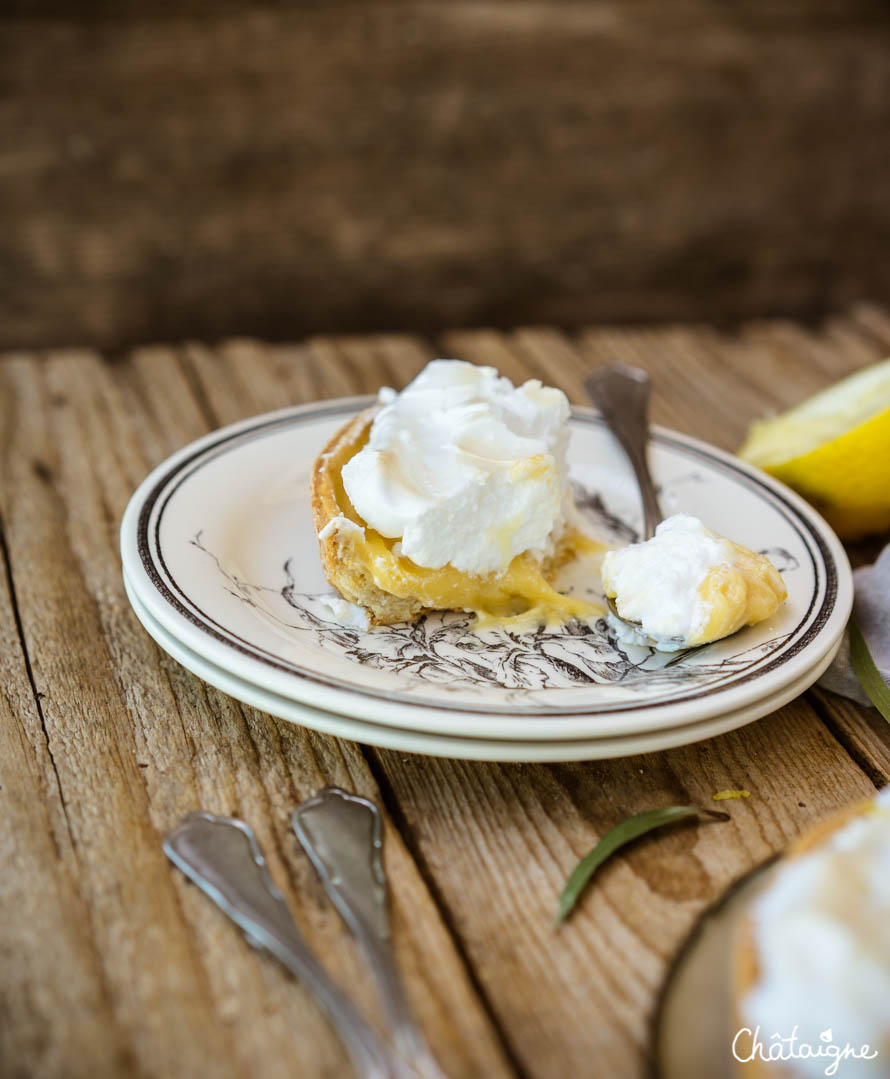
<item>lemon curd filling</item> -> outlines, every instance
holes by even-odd
[[[774,613],[787,594],[776,570],[766,558],[730,541],[724,540],[732,552],[731,561],[712,566],[699,586],[698,592],[703,608],[708,612],[706,620],[699,631],[688,640],[691,647],[728,636],[747,626],[763,621]]]
[[[507,627],[518,632],[541,625],[554,627],[576,619],[587,622],[605,614],[601,605],[561,593],[546,580],[539,562],[528,551],[515,556],[503,572],[479,576],[462,571],[449,564],[436,569],[419,566],[396,550],[398,540],[385,537],[367,525],[354,508],[344,488],[341,475],[343,465],[361,449],[367,439],[366,431],[364,438],[342,450],[330,463],[335,481],[337,502],[343,516],[363,529],[363,536],[355,539],[365,567],[378,587],[394,596],[415,598],[431,609],[469,611],[476,615],[476,628]],[[560,542],[556,561],[561,563],[579,555],[594,555],[606,548],[575,529],[568,529]],[[498,532],[509,534],[513,523],[507,521],[489,538],[494,545],[499,542]],[[524,466],[534,467],[533,459]]]

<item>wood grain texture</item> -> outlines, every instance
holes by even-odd
[[[287,810],[328,782],[380,799],[359,747],[300,731],[248,709],[206,687],[161,654],[137,623],[123,597],[116,529],[134,482],[175,445],[201,434],[208,426],[177,352],[141,349],[125,367],[110,367],[90,353],[54,355],[40,364],[14,358],[0,366],[5,405],[2,506],[17,606],[46,730],[45,739],[64,802],[67,847],[74,849],[73,864],[58,874],[57,892],[73,877],[84,899],[80,920],[76,903],[57,927],[35,921],[19,942],[14,970],[51,992],[57,983],[46,964],[57,963],[35,937],[42,930],[49,941],[72,921],[95,949],[98,970],[84,988],[100,998],[91,1017],[95,1027],[108,1023],[107,1038],[84,1024],[82,1054],[74,1066],[63,1056],[46,1061],[46,1074],[99,1074],[194,1075],[344,1075],[349,1064],[310,996],[269,961],[260,961],[199,893],[172,872],[159,847],[162,834],[191,807],[241,815],[251,822],[307,936],[334,974],[373,1016],[376,1008],[368,977],[288,829]],[[455,947],[396,831],[389,829],[386,864],[397,890],[393,921],[399,960],[412,977],[412,995],[433,1047],[455,1075],[509,1075],[501,1049]],[[57,1015],[33,1008],[10,1034],[23,1074],[30,1074],[28,1040],[63,1042],[79,1010],[63,999]],[[21,805],[47,816],[54,801],[33,781]],[[42,884],[37,874],[23,874],[7,887],[25,890]],[[27,783],[15,757],[3,761],[17,779],[4,793]],[[39,846],[27,854],[52,874],[52,861]],[[29,686],[20,669],[14,684],[18,697],[27,701]],[[28,1010],[28,996],[17,1005],[18,1015]],[[24,829],[15,842],[26,844],[30,833]]]
[[[72,1061],[89,1060],[96,1075],[125,1071],[126,1049],[113,1024],[112,998],[102,972],[78,878],[78,867],[57,775],[42,722],[40,700],[34,696],[22,652],[4,564],[0,585],[0,671],[3,677],[0,698],[0,794],[3,816],[0,843],[4,872],[0,886],[3,916],[0,922],[0,952],[4,973],[0,986],[0,1059],[8,1076],[90,1074],[72,1067]]]
[[[451,3],[411,0],[301,4],[230,0],[218,5],[95,1],[71,7],[55,0],[11,0],[0,16],[0,347],[89,343],[109,349],[136,341],[255,333],[287,340],[317,331],[545,322],[565,325],[633,319],[734,318],[760,313],[813,314],[865,297],[887,299],[890,141],[890,16],[880,0],[746,0],[733,6],[702,0],[667,5],[648,0]]]
[[[814,331],[786,321],[748,323],[732,334],[704,326],[583,330],[571,337],[549,327],[445,332],[435,340],[401,335],[311,338],[293,345],[238,338],[215,346],[141,347],[110,362],[88,349],[0,356],[0,647],[0,848],[7,871],[0,882],[0,1068],[14,1076],[339,1076],[349,1073],[343,1051],[310,996],[272,963],[253,954],[218,912],[163,860],[159,839],[184,811],[198,806],[243,816],[253,825],[297,918],[318,954],[376,1023],[380,1018],[364,966],[287,828],[287,809],[328,782],[375,798],[386,814],[386,866],[395,886],[394,927],[399,962],[428,1037],[451,1079],[520,1075],[540,1079],[596,1073],[636,1079],[644,1074],[652,1007],[671,957],[700,912],[739,876],[826,814],[890,779],[890,729],[874,713],[817,690],[743,730],[685,748],[616,761],[544,766],[470,763],[371,750],[301,729],[241,705],[198,680],[157,649],[128,608],[121,583],[116,531],[126,500],[148,469],[186,442],[225,422],[302,401],[404,385],[432,356],[446,354],[495,365],[512,378],[542,377],[582,401],[582,377],[594,364],[620,359],[644,364],[655,375],[654,419],[734,449],[754,416],[786,405],[882,354],[890,341],[890,321],[880,307],[860,307]],[[630,813],[671,803],[708,803],[716,790],[742,787],[751,799],[727,804],[729,823],[676,829],[631,848],[604,870],[561,932],[550,929],[558,891],[574,863],[608,828]]]

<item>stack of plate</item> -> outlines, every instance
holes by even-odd
[[[653,431],[649,459],[666,512],[688,511],[739,543],[767,553],[783,574],[789,599],[770,620],[704,648],[669,655],[618,645],[602,625],[523,634],[471,630],[468,615],[431,615],[410,626],[357,628],[342,624],[321,571],[308,497],[309,472],[323,444],[367,399],[349,399],[284,410],[221,429],[182,450],[154,471],[136,491],[125,514],[121,537],[125,585],[136,614],[159,645],[196,675],[242,701],[300,725],[375,745],[443,756],[497,760],[550,761],[615,757],[693,742],[750,723],[798,695],[820,675],[837,651],[852,604],[852,580],[846,556],[834,533],[810,507],[778,483],[707,444],[659,428]],[[594,534],[611,544],[629,543],[638,525],[636,486],[628,465],[596,413],[575,409],[569,458],[576,499]],[[596,595],[599,583],[581,576],[581,564],[569,569],[564,586]]]

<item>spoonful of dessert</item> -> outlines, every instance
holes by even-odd
[[[641,541],[606,553],[602,566],[602,582],[609,611],[607,620],[620,641],[645,645],[664,652],[708,644],[771,616],[787,596],[784,583],[769,559],[708,529],[697,517],[681,512],[664,519],[648,464],[648,405],[652,381],[643,369],[624,364],[614,364],[594,371],[584,382],[588,393],[629,460],[640,490],[643,518]]]

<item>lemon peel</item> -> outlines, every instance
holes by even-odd
[[[852,539],[890,528],[890,359],[862,369],[779,416],[755,422],[737,455],[764,470],[806,497],[843,538]]]

